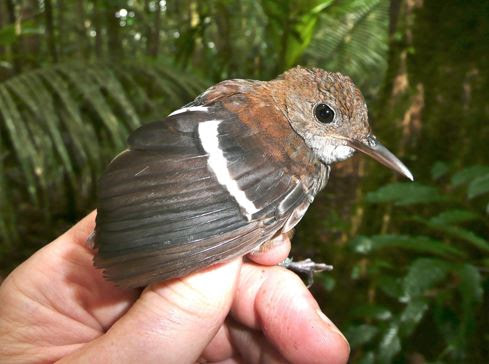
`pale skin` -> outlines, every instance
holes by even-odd
[[[290,240],[284,236],[277,238],[269,247],[249,256],[249,260],[238,259],[214,266],[186,277],[152,285],[142,290],[118,288],[103,279],[101,272],[92,266],[93,251],[86,245],[86,239],[94,227],[94,211],[57,239],[40,250],[11,273],[0,286],[0,362],[17,363],[41,363],[58,361],[62,363],[180,363],[210,362],[227,363],[346,363],[349,355],[348,343],[338,329],[320,310],[318,305],[299,277],[283,268],[272,266],[286,257],[290,249]],[[256,265],[251,260],[267,266]]]

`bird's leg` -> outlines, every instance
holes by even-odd
[[[314,263],[311,259],[307,259],[300,261],[295,261],[291,258],[285,258],[290,252],[290,241],[294,233],[294,229],[292,229],[286,233],[279,233],[270,240],[262,244],[248,255],[248,258],[255,262],[255,263],[267,265],[275,265],[279,259],[285,259],[281,262],[277,264],[300,275],[305,275],[307,278],[307,287],[309,288],[313,283],[313,274],[324,271],[332,271],[333,266],[322,263]]]
[[[286,258],[283,262],[279,263],[279,265],[299,274],[305,274],[307,278],[307,288],[311,287],[314,281],[313,277],[315,273],[326,271],[330,271],[334,268],[332,265],[328,265],[324,263],[316,263],[312,261],[312,260],[308,258],[304,260],[300,261],[295,261],[291,258]]]

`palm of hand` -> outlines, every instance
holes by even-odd
[[[39,251],[14,271],[0,287],[0,358],[10,362],[50,362],[58,360],[89,362],[146,362],[189,363],[201,360],[216,362],[269,362],[345,363],[348,357],[348,345],[334,325],[320,313],[318,306],[309,292],[295,275],[279,267],[264,267],[235,260],[183,278],[150,286],[144,290],[123,290],[104,280],[101,273],[92,266],[93,253],[85,244],[86,238],[93,228],[95,214],[92,213],[65,234]]]

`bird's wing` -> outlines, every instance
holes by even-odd
[[[183,275],[220,261],[245,254],[269,239],[282,227],[297,208],[309,203],[307,191],[312,186],[306,186],[269,157],[256,141],[256,135],[239,121],[235,114],[218,105],[207,107],[190,107],[171,116],[162,121],[146,125],[133,132],[128,141],[129,148],[112,161],[100,181],[94,246],[98,249],[94,265],[104,269],[106,277],[122,286],[135,287]]]

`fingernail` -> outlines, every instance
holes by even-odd
[[[316,311],[319,317],[326,323],[327,323],[331,330],[335,332],[347,343],[349,349],[350,347],[349,342],[343,334],[329,318],[322,312],[320,308],[319,307]]]

